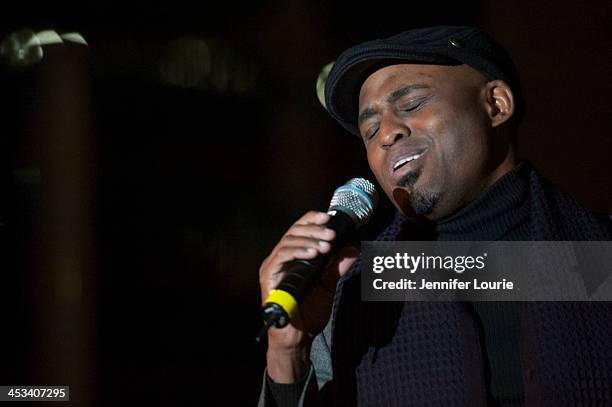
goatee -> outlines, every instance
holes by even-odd
[[[409,196],[409,204],[412,210],[415,215],[426,215],[431,213],[439,201],[440,199],[440,194],[428,191],[415,187],[415,185],[421,174],[421,168],[418,168],[404,175],[398,182],[398,186],[408,189],[410,191]]]

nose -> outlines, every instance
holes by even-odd
[[[380,136],[381,147],[387,148],[393,145],[401,139],[410,136],[411,131],[407,125],[395,115],[389,114],[382,117],[379,130],[381,137]]]

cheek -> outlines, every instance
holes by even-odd
[[[430,144],[438,144],[438,139],[449,125],[449,119],[453,116],[453,112],[449,112],[448,109],[433,103],[432,104],[423,109],[410,121],[410,125],[412,133],[415,137],[420,138],[424,136]]]
[[[376,178],[379,183],[384,187],[384,180],[382,177],[383,173],[382,166],[383,161],[380,153],[374,153],[372,150],[374,149],[367,149],[367,159],[369,166]]]
[[[480,161],[486,139],[483,135],[484,132],[480,125],[481,120],[472,112],[456,106],[447,106],[441,114],[434,114],[431,110],[423,120],[424,131],[429,137],[431,142],[434,146],[434,152],[438,166],[453,174],[460,172]]]
[[[431,104],[430,107],[426,107],[420,110],[419,114],[412,120],[411,126],[415,129],[424,130],[428,130],[432,128],[437,126],[442,116],[441,114],[437,113],[437,109]]]
[[[430,150],[428,154],[435,162],[436,166],[443,165],[445,160],[441,160],[447,155],[447,148],[455,148],[448,143],[450,141],[446,134],[450,125],[449,120],[451,116],[448,111],[445,113],[440,113],[439,109],[433,108],[424,109],[413,121],[411,125],[414,135],[418,137],[421,135],[426,139]]]
[[[383,167],[384,161],[384,155],[380,152],[375,153],[371,150],[367,152],[367,158],[370,168],[376,179],[388,196],[391,190],[391,186],[385,176],[385,172]]]
[[[486,129],[482,127],[478,117],[463,114],[462,116],[458,117],[453,128],[453,132],[449,134],[448,141],[447,153],[455,162],[457,166],[461,165],[471,167],[478,166],[481,161],[485,159],[487,148],[487,142]]]

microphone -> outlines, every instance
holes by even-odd
[[[336,238],[331,243],[332,249],[327,254],[320,254],[315,259],[307,260],[295,260],[285,263],[283,270],[287,273],[278,286],[272,290],[265,301],[261,311],[264,322],[263,326],[256,338],[257,343],[261,340],[271,325],[280,328],[287,325],[295,313],[300,302],[320,276],[320,271],[337,252],[341,248],[348,242],[357,229],[364,225],[370,220],[378,201],[378,194],[374,185],[368,180],[361,178],[354,178],[335,190],[327,213],[332,217],[325,226],[336,231]]]

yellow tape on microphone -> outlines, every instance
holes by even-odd
[[[273,289],[264,303],[275,303],[279,305],[287,314],[290,320],[294,316],[298,306],[297,302],[293,296],[285,291],[277,289]]]

